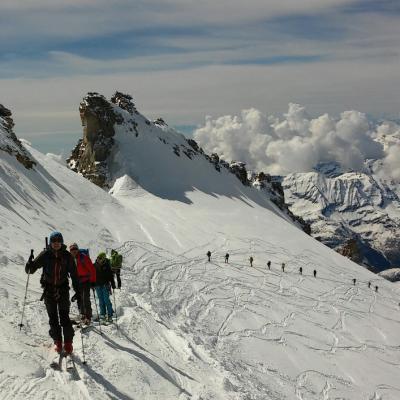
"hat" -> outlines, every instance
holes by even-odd
[[[97,259],[106,259],[106,253],[102,252],[103,253],[99,253],[99,256],[98,254]]]
[[[69,247],[70,250],[75,249],[77,249],[78,251],[79,247],[77,244],[78,243],[72,243]]]
[[[53,231],[49,236],[49,239],[50,243],[54,241],[56,240],[54,239],[58,239],[62,242],[60,243],[64,243],[63,237],[61,233],[57,231]]]

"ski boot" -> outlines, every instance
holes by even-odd
[[[64,345],[64,352],[68,355],[70,355],[73,351],[73,346],[72,342],[65,342]]]
[[[56,340],[58,341],[54,341],[54,347],[55,345],[54,349],[56,352],[60,354],[62,351],[63,345],[61,340]]]

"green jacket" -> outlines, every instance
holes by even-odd
[[[110,259],[111,266],[111,270],[114,272],[121,270],[123,258],[117,251],[113,250],[111,254],[111,261]]]

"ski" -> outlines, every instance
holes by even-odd
[[[61,371],[62,369],[62,363],[63,355],[64,354],[60,353],[56,355],[53,360],[50,364],[50,367],[55,370]]]
[[[63,357],[65,357],[66,363],[66,370],[69,372],[73,372],[75,369],[75,364],[73,358],[71,354],[67,354]]]
[[[114,321],[110,320],[102,319],[99,321],[95,321],[97,320],[92,321],[92,325],[95,326],[100,326],[98,325],[105,326],[112,325]]]
[[[90,329],[94,327],[94,325],[92,324],[88,325],[76,325],[75,328],[76,331],[82,331],[80,332],[85,333],[89,331]]]

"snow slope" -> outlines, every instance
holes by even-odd
[[[109,194],[55,161],[25,145],[38,164],[29,171],[10,155],[0,151],[0,242],[0,389],[1,399],[241,399],[398,399],[399,393],[400,343],[399,287],[363,269],[303,233],[261,192],[243,185],[230,173],[217,171],[204,161],[176,157],[158,140],[139,135],[134,141],[122,130],[115,137],[119,147],[114,159],[119,161],[115,183]],[[30,277],[25,326],[20,332],[18,327],[26,279],[23,266],[31,248],[38,252],[43,246],[44,236],[54,229],[62,231],[67,242],[77,241],[82,247],[89,247],[93,256],[105,248],[117,247],[124,256],[123,289],[115,294],[120,325],[104,327],[102,336],[96,326],[82,337],[78,331],[75,339],[76,371],[72,374],[52,370],[48,366],[50,356],[47,319],[40,297],[39,273]],[[85,342],[87,365],[82,364],[81,338]],[[231,254],[229,266],[222,261],[226,250]],[[207,249],[213,252],[211,263],[205,261]],[[254,268],[247,266],[250,254],[255,258]],[[378,292],[368,288],[367,281],[379,286]],[[271,272],[265,267],[268,260],[272,261]],[[285,274],[278,266],[286,262]],[[314,269],[318,271],[317,279],[311,276]],[[303,266],[303,277],[297,272]],[[356,287],[350,281],[356,277]]]
[[[392,268],[379,273],[379,276],[383,277],[388,280],[392,282],[396,282],[400,281],[400,268]]]

